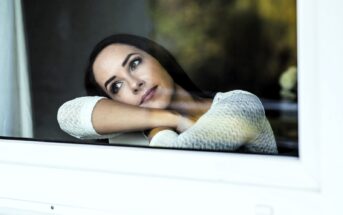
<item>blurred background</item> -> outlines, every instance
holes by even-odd
[[[60,105],[73,98],[86,95],[83,83],[85,68],[89,53],[97,42],[108,35],[116,33],[131,33],[151,38],[166,47],[177,59],[197,85],[202,89],[213,92],[240,89],[249,91],[257,95],[262,101],[276,137],[281,154],[294,156],[298,155],[297,66],[296,21],[296,0],[290,0],[180,0],[143,0],[139,1],[129,0],[82,0],[77,1],[61,0],[22,0],[22,14],[26,40],[29,84],[31,94],[32,116],[32,135],[34,139],[81,142],[60,130],[56,118],[57,111]]]

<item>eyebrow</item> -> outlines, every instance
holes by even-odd
[[[128,63],[127,62],[132,55],[139,54],[137,53],[132,53],[128,54],[124,61],[123,60],[122,67],[126,67],[124,66]]]
[[[107,85],[111,82],[117,77],[115,76],[113,76],[107,80],[104,85],[105,87],[105,89],[107,89]]]

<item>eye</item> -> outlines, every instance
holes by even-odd
[[[143,60],[140,58],[136,58],[134,59],[130,62],[129,67],[130,71],[134,71],[141,62]]]
[[[121,82],[115,82],[111,85],[110,90],[112,94],[117,94],[122,86],[123,83]]]

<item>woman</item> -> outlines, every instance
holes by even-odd
[[[161,46],[150,40],[138,36],[123,34],[109,36],[98,43],[91,54],[86,73],[85,85],[89,96],[75,99],[62,105],[58,113],[58,120],[62,129],[73,136],[80,138],[112,138],[122,132],[144,131],[149,130],[150,146],[160,146],[222,150],[238,150],[269,153],[277,153],[276,144],[269,124],[265,117],[262,105],[256,96],[243,91],[237,91],[216,94],[214,99],[197,88],[192,82],[171,54]]]

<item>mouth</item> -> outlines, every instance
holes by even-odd
[[[156,92],[156,90],[158,86],[155,86],[146,91],[144,95],[143,95],[139,105],[141,105],[146,102],[152,99],[154,96]]]

